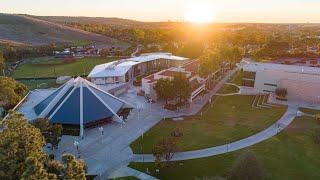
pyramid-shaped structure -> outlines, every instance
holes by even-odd
[[[108,119],[110,118],[115,121],[121,123],[125,122],[119,117],[117,113],[123,108],[131,107],[129,104],[114,96],[100,89],[92,83],[80,77],[76,78],[77,79],[72,79],[63,85],[35,106],[34,110],[38,117],[47,118],[53,123],[63,124],[70,125],[79,125],[83,127],[86,124],[101,120]]]

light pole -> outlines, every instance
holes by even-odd
[[[80,152],[79,149],[79,143],[76,139],[74,142],[74,145],[77,151],[79,157]]]
[[[103,142],[103,140],[104,130],[102,126],[101,125],[98,129],[100,133],[101,137],[101,142]]]

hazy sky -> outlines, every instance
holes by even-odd
[[[37,15],[74,16],[115,17],[126,18],[145,21],[161,21],[174,20],[183,21],[187,10],[195,4],[204,3],[215,12],[216,22],[320,22],[320,0],[0,0],[0,12],[9,13],[21,13]]]

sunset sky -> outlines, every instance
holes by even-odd
[[[203,16],[209,16],[202,21],[227,22],[290,22],[315,22],[320,23],[320,0],[155,0],[67,0],[0,0],[0,12],[7,13],[20,13],[38,15],[63,16],[80,16],[103,17],[115,17],[132,19],[144,21],[165,21],[169,20],[176,21],[192,20],[199,17],[194,17],[200,12],[204,13]],[[204,12],[198,9],[205,7]],[[195,10],[194,7],[199,7]]]

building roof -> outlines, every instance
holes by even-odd
[[[254,72],[261,71],[269,70],[286,72],[291,73],[312,74],[310,75],[320,75],[320,68],[315,67],[311,67],[294,65],[275,64],[273,63],[263,63],[251,62],[247,64],[242,68],[246,71],[250,71]]]
[[[88,76],[88,77],[92,78],[103,77],[107,77],[124,76],[131,68],[133,66],[137,64],[151,61],[159,59],[165,59],[170,60],[181,61],[188,60],[188,58],[181,57],[177,56],[174,56],[170,53],[151,53],[149,54],[142,54],[141,56],[129,58],[127,59],[123,59],[116,61],[108,63],[95,66]]]
[[[116,61],[108,63],[95,66],[88,76],[88,77],[92,78],[99,77],[109,77],[124,76],[131,68],[133,66],[140,63],[141,62],[129,61],[124,61],[118,60],[120,61]]]
[[[166,71],[163,71],[157,75],[159,75],[171,77],[173,77],[181,75],[181,74],[184,75],[186,74],[186,72],[178,71],[168,70],[164,70]]]
[[[79,125],[82,121],[84,125],[85,124],[99,120],[115,117],[113,120],[123,123],[123,121],[117,114],[120,110],[128,104],[125,102],[100,89],[96,86],[90,82],[80,77],[72,79],[53,92],[42,100],[33,108],[35,113],[39,117],[46,117],[50,119],[52,123],[66,124],[75,125]]]

